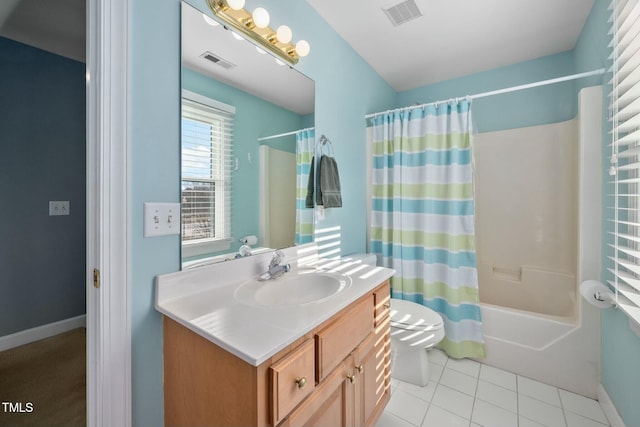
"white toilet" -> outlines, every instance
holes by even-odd
[[[421,386],[425,386],[429,380],[429,367],[427,350],[439,343],[445,337],[443,319],[438,313],[425,306],[409,301],[391,298],[391,319],[392,377],[399,380]]]
[[[439,343],[445,337],[443,319],[438,313],[425,306],[409,301],[391,298],[391,317],[390,322],[391,326],[392,354],[392,377],[399,380],[421,386],[425,386],[429,380],[429,367],[427,350]],[[376,256],[371,254],[354,254],[343,257],[351,261],[376,266]]]

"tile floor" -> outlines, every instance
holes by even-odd
[[[541,427],[603,427],[609,424],[597,401],[505,371],[467,359],[460,360],[450,359],[440,350],[431,350],[430,355],[431,380],[424,388],[392,379],[392,397],[376,427]]]

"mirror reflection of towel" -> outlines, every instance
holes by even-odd
[[[315,157],[312,157],[310,168],[309,179],[308,177],[307,193],[305,201],[305,208],[314,208],[314,198],[313,200],[314,192],[314,181]]]
[[[322,155],[316,176],[317,180],[317,185],[315,197],[315,201],[316,205],[322,205],[326,208],[342,207],[341,188],[337,164],[335,159],[326,155]],[[314,205],[314,187],[313,183],[314,171],[314,159],[312,159],[305,203],[306,208],[312,208]]]

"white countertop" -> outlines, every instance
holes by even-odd
[[[286,275],[307,274],[310,269],[338,272],[350,276],[353,282],[349,287],[334,295],[322,300],[301,305],[278,307],[249,304],[237,300],[234,294],[239,286],[266,270],[272,254],[264,254],[191,270],[156,276],[156,309],[160,312],[254,366],[258,366],[269,358],[367,293],[394,274],[394,270],[381,267],[374,267],[352,261],[347,257],[337,261],[317,260],[314,244],[284,249],[286,263],[290,263],[293,269]]]

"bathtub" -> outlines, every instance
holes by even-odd
[[[474,139],[476,172],[476,237],[478,260],[478,278],[486,357],[481,362],[591,398],[596,398],[600,376],[600,311],[578,296],[579,283],[588,279],[599,279],[601,272],[601,176],[599,172],[602,168],[602,87],[583,88],[578,95],[578,117],[566,122],[480,134]]]
[[[486,358],[477,360],[485,364],[508,371],[585,396],[596,399],[599,382],[600,323],[598,310],[586,303],[579,302],[579,315],[562,317],[497,306],[481,302],[481,310],[485,342]]]

